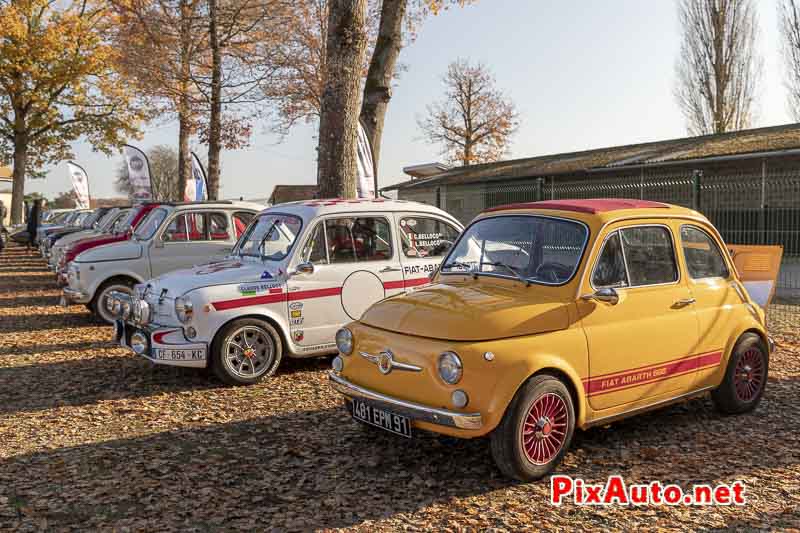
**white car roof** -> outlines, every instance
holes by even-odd
[[[265,209],[265,205],[244,201],[210,201],[206,202],[166,203],[159,207],[171,207],[175,210],[184,210],[201,208],[236,209],[247,209],[259,212]]]
[[[278,212],[286,214],[295,214],[308,221],[319,216],[340,213],[344,214],[363,213],[409,212],[435,214],[448,219],[462,228],[464,226],[448,213],[434,206],[418,202],[377,198],[378,199],[364,198],[360,199],[329,199],[307,200],[277,204],[265,209],[262,213],[273,212]]]

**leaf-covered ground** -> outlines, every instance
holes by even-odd
[[[773,357],[767,395],[753,415],[720,417],[706,398],[578,434],[559,472],[603,483],[610,474],[622,474],[627,482],[702,483],[712,484],[744,480],[748,501],[745,507],[554,507],[548,503],[548,481],[520,485],[502,478],[494,466],[485,440],[455,442],[423,434],[410,441],[361,429],[350,420],[326,382],[327,359],[288,363],[275,377],[255,387],[225,388],[201,372],[155,367],[110,343],[111,328],[94,322],[83,306],[59,308],[59,292],[40,258],[16,246],[0,254],[0,528],[14,530],[184,530],[255,529],[298,530],[348,528],[370,531],[491,529],[607,530],[729,528],[800,529],[800,346],[794,321],[775,333],[781,345]]]

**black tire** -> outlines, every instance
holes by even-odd
[[[565,384],[554,376],[543,374],[532,377],[521,387],[508,407],[499,425],[491,434],[490,447],[495,462],[503,475],[523,481],[533,481],[550,473],[559,463],[568,449],[574,432],[575,422],[575,411],[571,396]],[[529,453],[523,443],[523,431],[526,419],[535,403],[538,409],[542,406],[552,406],[556,415],[551,422],[549,417],[543,416],[538,419],[545,424],[539,430],[530,434],[525,442],[534,447]],[[532,460],[532,456],[538,456],[539,461]]]
[[[252,385],[275,373],[281,361],[283,353],[283,345],[281,336],[275,328],[266,321],[253,318],[243,318],[232,322],[224,327],[217,335],[212,345],[210,357],[210,365],[214,373],[220,380],[229,385]],[[241,346],[246,348],[240,355],[236,346]],[[244,352],[253,349],[252,355],[248,356]],[[237,370],[236,361],[241,361]],[[246,338],[251,340],[241,344]]]
[[[757,407],[763,395],[767,382],[769,362],[769,351],[762,339],[756,333],[745,333],[740,337],[732,351],[723,381],[711,394],[712,400],[717,410],[725,414],[741,414],[751,411]]]
[[[133,294],[133,288],[136,282],[129,278],[118,277],[110,279],[102,283],[98,288],[89,305],[91,310],[96,317],[103,322],[113,324],[115,320],[105,307],[105,300],[108,294],[112,291],[117,291],[129,294]]]

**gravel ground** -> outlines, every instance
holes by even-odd
[[[559,472],[603,483],[610,474],[622,474],[628,483],[658,480],[688,488],[689,484],[745,481],[747,501],[745,507],[585,507],[548,505],[548,481],[520,485],[502,478],[494,467],[485,440],[455,442],[426,434],[409,441],[361,429],[351,421],[326,383],[327,359],[289,363],[273,378],[255,387],[225,388],[201,372],[156,367],[110,344],[111,328],[94,322],[84,307],[58,308],[58,291],[42,260],[16,246],[0,255],[0,528],[16,530],[184,530],[255,529],[298,530],[348,528],[370,531],[491,529],[670,529],[727,528],[800,529],[800,441],[798,397],[800,390],[800,351],[794,323],[775,333],[781,345],[773,357],[767,394],[755,414],[722,418],[705,398],[578,434]]]

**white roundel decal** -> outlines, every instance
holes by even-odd
[[[369,306],[385,297],[385,291],[381,280],[373,273],[366,271],[356,271],[348,276],[343,285],[341,295],[342,304],[345,311],[350,318],[354,320],[358,320]]]

